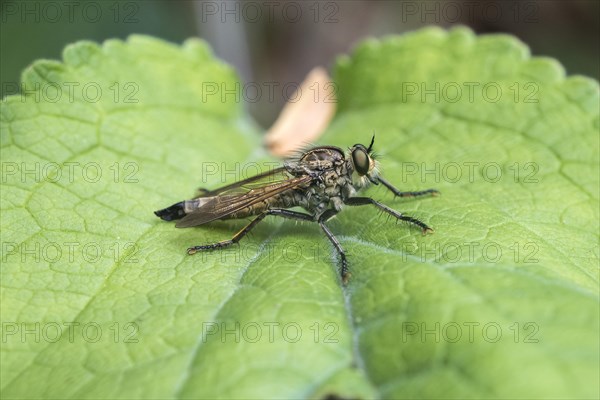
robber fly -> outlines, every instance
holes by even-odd
[[[342,282],[346,284],[350,276],[346,255],[342,247],[325,223],[339,212],[346,206],[372,205],[395,218],[419,226],[424,234],[433,230],[418,219],[404,215],[371,198],[356,196],[357,192],[371,184],[382,184],[396,196],[403,197],[413,197],[427,195],[438,195],[438,191],[434,189],[414,192],[401,192],[381,176],[372,151],[374,136],[368,148],[361,144],[356,144],[350,148],[348,154],[344,154],[342,149],[332,146],[322,146],[313,148],[305,152],[295,159],[286,161],[283,166],[212,191],[201,189],[200,195],[190,200],[182,201],[164,209],[154,212],[157,216],[166,221],[179,220],[175,227],[182,228],[201,225],[217,220],[245,218],[252,216],[256,217],[230,239],[210,244],[200,245],[188,248],[187,253],[191,255],[197,252],[223,248],[238,242],[266,217],[270,215],[304,221],[317,222],[340,256]],[[307,212],[300,212],[288,209],[295,207],[302,207]]]

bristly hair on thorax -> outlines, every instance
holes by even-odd
[[[303,141],[301,145],[283,157],[284,162],[285,161],[296,161],[300,159],[305,153],[313,148],[317,147],[317,145],[313,142],[311,142]]]

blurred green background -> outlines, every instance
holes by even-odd
[[[66,44],[85,39],[101,42],[110,38],[124,38],[133,33],[148,34],[177,43],[194,36],[201,37],[210,43],[218,57],[234,65],[244,82],[252,82],[262,86],[275,82],[282,85],[301,82],[309,70],[318,65],[331,66],[337,55],[349,52],[356,43],[366,38],[406,32],[427,25],[451,26],[458,24],[469,26],[478,33],[492,33],[501,32],[513,34],[529,45],[533,54],[557,58],[565,67],[568,74],[583,74],[598,79],[600,75],[599,41],[600,33],[600,2],[596,0],[582,1],[545,0],[541,1],[334,1],[173,1],[155,0],[133,1],[22,1],[0,0],[0,61],[1,96],[17,92],[21,71],[35,60],[41,58],[60,59],[62,50]],[[248,111],[261,126],[268,127],[274,121],[285,101],[284,95],[262,96],[256,101],[247,104]]]

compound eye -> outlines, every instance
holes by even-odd
[[[357,147],[352,153],[352,157],[354,166],[358,174],[362,176],[366,175],[369,171],[370,161],[368,154],[363,150]]]

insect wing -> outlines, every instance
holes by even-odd
[[[266,185],[270,183],[275,183],[290,178],[283,166],[275,169],[261,173],[243,180],[222,187],[214,190],[208,191],[201,189],[203,193],[195,198],[210,197],[222,194],[241,194],[247,192],[249,189]]]
[[[251,206],[285,191],[295,188],[305,183],[310,182],[312,178],[308,175],[292,178],[283,171],[278,171],[284,179],[275,182],[271,174],[261,177],[266,179],[266,183],[262,180],[253,180],[248,183],[243,181],[233,185],[225,191],[221,191],[219,195],[213,196],[196,210],[187,215],[176,224],[176,227],[181,228],[195,226],[204,224],[227,216]]]

